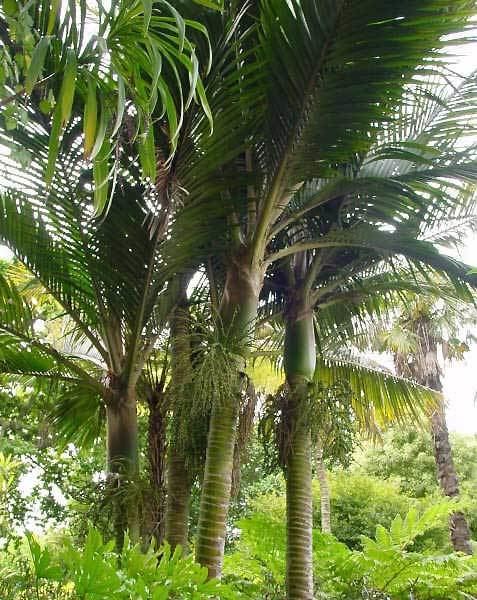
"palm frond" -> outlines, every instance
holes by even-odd
[[[384,125],[394,118],[395,106],[401,102],[406,84],[423,79],[429,72],[437,72],[445,59],[446,35],[471,31],[471,24],[464,24],[474,8],[471,2],[446,6],[448,20],[442,20],[443,3],[408,1],[399,4],[367,2],[355,3],[327,1],[286,2],[270,0],[263,5],[261,27],[261,50],[266,64],[267,104],[267,126],[261,153],[269,178],[261,210],[261,234],[275,213],[280,215],[296,185],[312,178],[327,177],[342,163],[349,163],[353,156],[366,155]],[[415,35],[424,19],[428,27],[425,33]]]
[[[351,360],[344,358],[327,356],[319,358],[315,375],[316,380],[330,386],[337,381],[347,381],[353,393],[353,408],[360,426],[365,431],[372,434],[376,434],[378,429],[397,421],[405,422],[410,420],[424,422],[425,417],[440,400],[439,394],[412,381],[395,375],[388,370],[367,364],[356,356]]]

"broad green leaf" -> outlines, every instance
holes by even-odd
[[[10,17],[14,16],[18,11],[18,5],[16,0],[3,0],[3,8],[6,15]]]

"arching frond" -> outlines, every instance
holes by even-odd
[[[319,359],[315,374],[315,378],[326,385],[330,385],[337,381],[344,381],[348,383],[353,393],[353,407],[359,426],[366,432],[374,436],[379,435],[379,428],[388,425],[393,422],[400,421],[424,422],[425,416],[436,406],[441,396],[434,391],[424,387],[411,380],[396,376],[388,370],[367,364],[363,359],[356,356],[352,359],[327,356]]]

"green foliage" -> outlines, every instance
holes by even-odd
[[[82,531],[84,518],[80,505],[92,505],[101,491],[98,484],[91,480],[100,481],[104,462],[104,446],[101,439],[83,451],[71,445],[65,446],[58,437],[49,419],[55,398],[54,394],[50,395],[48,386],[43,390],[19,384],[0,385],[0,454],[17,457],[13,484],[6,495],[0,500],[2,513],[7,517],[9,535],[22,530],[25,526],[46,528],[70,525],[74,530]],[[104,513],[96,511],[88,515],[95,524],[100,525]]]
[[[392,480],[397,483],[402,494],[408,497],[420,499],[423,505],[428,504],[441,494],[437,481],[435,459],[433,453],[431,435],[429,431],[400,427],[391,429],[384,433],[382,444],[366,445],[355,455],[355,459],[366,473],[382,480]],[[477,532],[477,509],[474,499],[477,493],[477,441],[475,437],[450,434],[453,459],[459,481],[463,510],[472,532]],[[441,549],[449,548],[449,541],[445,531],[439,532],[435,530],[432,543]],[[428,535],[426,541],[431,542]]]
[[[398,479],[383,480],[362,471],[340,470],[329,475],[331,494],[331,517],[332,531],[335,537],[352,549],[359,550],[362,546],[362,536],[373,537],[377,525],[389,528],[396,515],[404,516],[411,509],[427,510],[443,499],[438,492],[425,498],[417,499],[403,493],[400,489]],[[275,473],[251,482],[245,480],[239,501],[233,506],[232,515],[239,519],[247,518],[256,513],[272,516],[277,522],[285,522],[286,510],[285,487],[283,477]],[[451,551],[448,536],[447,521],[444,520],[418,537],[415,548],[442,552]],[[319,529],[321,524],[319,483],[313,482],[314,526]],[[474,511],[465,498],[461,508],[472,515]],[[232,538],[230,546],[234,547]]]
[[[307,385],[306,393],[300,402],[299,421],[309,428],[313,441],[321,446],[325,457],[328,463],[348,465],[356,440],[356,427],[352,399],[352,391],[346,381],[335,380],[327,385],[317,380]],[[274,394],[267,397],[259,427],[259,431],[263,444],[266,462],[271,472],[279,465],[286,467],[288,454],[292,451],[293,432],[291,428],[290,409],[291,392],[289,386],[285,383]]]
[[[151,547],[144,552],[127,538],[121,553],[114,551],[114,542],[104,542],[98,531],[90,528],[83,547],[77,548],[69,537],[42,545],[31,533],[27,535],[28,548],[19,557],[8,551],[0,563],[0,593],[3,600],[28,600],[35,598],[42,600],[53,598],[68,600],[105,600],[109,599],[128,600],[202,600],[220,598],[232,600],[239,597],[230,587],[215,580],[207,582],[207,570],[196,564],[191,556],[182,557],[180,547],[173,552],[166,545],[157,552]]]
[[[405,514],[413,503],[411,499],[400,493],[398,483],[390,481],[383,482],[377,478],[360,473],[354,473],[347,471],[340,471],[330,477],[332,531],[340,541],[345,543],[351,548],[356,549],[361,547],[361,535],[372,536],[377,525],[389,527],[396,514]],[[319,486],[315,484],[314,489],[315,523],[320,523],[319,506]]]
[[[15,460],[11,454],[5,454],[0,450],[0,538],[8,539],[11,527],[11,513],[8,500],[15,490],[18,482],[19,469],[20,465],[19,461]]]
[[[121,130],[127,119],[135,121],[133,137],[142,162],[144,157],[155,167],[156,147],[147,147],[148,129],[153,137],[152,121],[161,117],[169,130],[167,143],[172,154],[175,150],[185,111],[193,101],[202,108],[212,128],[212,120],[201,77],[208,68],[209,57],[196,51],[196,44],[210,45],[207,32],[201,23],[183,18],[172,4],[164,0],[124,2],[115,3],[114,9],[106,9],[101,2],[93,9],[83,0],[60,7],[60,2],[36,0],[26,3],[20,10],[13,1],[11,11],[4,8],[7,18],[2,16],[2,45],[0,57],[0,106],[7,132],[15,130],[20,122],[36,121],[32,108],[40,109],[43,118],[53,113],[45,179],[51,184],[60,148],[61,138],[67,125],[79,117],[94,92],[94,102],[98,101],[98,119],[84,119],[84,135],[92,142],[85,145],[85,155],[92,158],[111,137],[115,146],[120,144]],[[94,206],[98,213],[103,212],[109,192],[103,180],[103,204]],[[107,171],[115,153],[111,151],[103,159]],[[102,181],[94,173],[94,180],[98,187]],[[88,36],[86,21],[91,29]],[[149,170],[146,174],[155,177]]]
[[[438,487],[436,476],[435,460],[433,455],[431,435],[429,431],[413,429],[409,427],[395,427],[383,433],[382,443],[374,445],[367,445],[357,454],[356,458],[367,473],[384,479],[393,478],[398,479],[400,488],[404,493],[414,497],[422,497],[435,492]],[[477,485],[477,438],[451,434],[451,440],[453,455],[453,459],[459,480],[464,488],[472,488]]]
[[[448,517],[449,512],[455,509],[455,502],[443,501],[422,512],[411,508],[403,518],[399,515],[391,520],[389,527],[377,526],[373,537],[362,536],[362,550],[351,550],[332,536],[323,535],[314,530],[314,569],[316,585],[315,598],[334,600],[408,600],[413,597],[425,600],[454,600],[474,597],[477,590],[477,559],[465,556],[445,555],[418,552],[413,548],[417,539]],[[270,514],[265,510],[239,522],[241,534],[235,549],[225,560],[225,571],[229,580],[248,593],[251,598],[275,600],[284,600],[285,528],[284,522],[274,514]]]

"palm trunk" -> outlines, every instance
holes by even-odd
[[[188,549],[189,515],[190,496],[193,478],[188,467],[184,453],[183,443],[180,438],[187,429],[182,420],[190,418],[191,403],[190,392],[192,373],[190,334],[190,316],[186,293],[186,284],[188,280],[184,279],[181,283],[180,299],[171,320],[171,377],[170,388],[174,399],[173,406],[172,431],[168,454],[167,480],[166,527],[166,539],[173,549],[180,545],[185,553]]]
[[[290,437],[288,454],[286,458],[287,526],[287,556],[286,583],[288,600],[313,600],[312,529],[312,494],[311,433],[306,417],[306,407],[308,396],[308,382],[313,378],[316,361],[316,351],[312,312],[306,308],[302,310],[300,305],[293,305],[287,309],[284,360],[285,373],[290,390],[290,397],[286,416],[288,420],[287,427]]]
[[[180,452],[172,445],[169,451],[167,476],[168,486],[168,491],[166,509],[166,539],[173,549],[180,545],[184,552],[187,552],[188,548],[189,519],[191,488],[192,488],[192,480],[184,458]]]
[[[323,449],[318,445],[316,453],[316,472],[319,483],[320,489],[321,524],[321,531],[330,535],[332,531],[331,526],[331,512],[330,491],[327,473],[323,458]]]
[[[208,569],[209,578],[220,578],[221,574],[225,543],[226,523],[230,500],[234,451],[238,414],[238,404],[229,401],[223,405],[214,409],[211,416],[208,439],[206,461],[200,506],[196,556],[197,561]]]
[[[129,535],[134,542],[139,540],[139,520],[137,500],[131,493],[132,488],[130,484],[136,477],[138,473],[137,433],[137,418],[135,394],[133,390],[114,390],[106,411],[107,419],[107,458],[110,487],[113,493],[113,499],[115,514],[115,523],[116,537],[118,548],[122,547],[125,531],[129,529]]]
[[[420,349],[411,365],[396,359],[399,375],[408,376],[407,368],[417,382],[442,394],[443,387],[441,381],[437,350],[437,342],[430,333],[430,327],[426,319],[417,323],[416,330],[418,336]],[[458,479],[452,457],[452,451],[445,416],[445,405],[443,400],[431,417],[431,427],[438,482],[443,493],[449,497],[459,497]],[[459,551],[468,554],[472,554],[470,529],[462,512],[458,511],[450,515],[449,526],[451,542],[455,551]]]
[[[459,492],[458,480],[452,457],[452,453],[447,426],[445,418],[445,409],[443,403],[435,412],[431,419],[431,426],[438,480],[441,488],[445,495],[449,497],[459,497]],[[471,555],[472,551],[470,530],[465,517],[461,511],[457,511],[451,514],[449,521],[450,536],[453,547],[455,551]]]
[[[165,504],[166,500],[165,479],[166,433],[166,405],[165,394],[161,391],[155,390],[147,398],[149,409],[148,438],[148,454],[152,497],[150,505],[150,521],[148,535],[148,539],[152,535],[156,543],[156,547],[160,546],[164,540],[165,528]]]
[[[222,569],[226,530],[226,520],[229,508],[235,444],[240,403],[239,376],[237,376],[237,393],[231,401],[215,397],[210,421],[207,445],[206,460],[202,490],[199,517],[196,556],[197,561],[202,565],[207,567],[210,578],[220,578]],[[240,264],[234,263],[227,276],[221,309],[222,324],[227,332],[242,349],[245,358],[252,336],[253,324],[256,317],[261,278],[243,262]],[[237,364],[238,375],[244,366]]]

